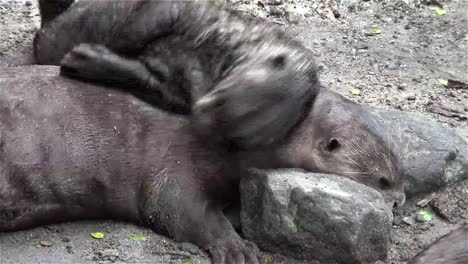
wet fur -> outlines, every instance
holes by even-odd
[[[41,11],[48,14],[42,28],[37,34],[34,43],[36,59],[39,64],[62,65],[62,74],[71,77],[118,86],[155,105],[170,112],[192,116],[195,130],[211,139],[241,149],[255,149],[278,143],[285,138],[302,119],[319,91],[319,84],[312,54],[301,44],[275,26],[262,21],[211,6],[208,1],[165,1],[145,0],[123,1],[78,1],[61,14],[62,7],[46,12],[56,0],[42,0]],[[55,16],[49,14],[59,10]]]
[[[257,263],[255,250],[240,238],[222,211],[229,205],[238,203],[238,182],[248,168],[270,169],[295,167],[314,172],[329,172],[351,178],[382,192],[390,205],[404,201],[402,170],[386,137],[375,136],[385,131],[365,115],[366,109],[328,90],[320,92],[316,102],[304,120],[284,143],[266,150],[231,152],[193,135],[190,122],[186,119],[157,109],[124,92],[109,90],[57,76],[58,68],[36,67],[2,68],[0,72],[0,148],[0,232],[12,231],[65,220],[97,218],[114,218],[143,224],[180,241],[190,241],[210,251],[215,263]],[[385,164],[372,162],[357,164],[345,158],[359,143],[366,153],[365,146],[386,150],[374,158],[385,156],[393,161],[391,170]],[[352,133],[338,128],[344,125],[360,125],[353,140],[343,140]],[[387,179],[389,186],[381,186],[381,178]],[[331,148],[332,139],[338,140]]]
[[[424,264],[428,263],[433,264],[464,264],[468,263],[468,225],[465,225],[457,229],[440,238],[427,248],[421,252],[416,256],[407,263],[409,264]]]

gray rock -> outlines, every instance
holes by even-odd
[[[405,191],[408,197],[423,193],[427,193],[435,191],[446,185],[456,183],[468,178],[468,146],[467,142],[450,129],[445,127],[434,119],[426,115],[400,111],[387,111],[376,109],[371,109],[373,113],[377,118],[391,133],[400,146],[400,155],[402,155],[406,176]]]
[[[242,180],[240,189],[242,209],[241,214],[242,230],[247,239],[255,242],[264,250],[328,264],[337,263],[367,263],[386,258],[392,215],[390,209],[386,207],[381,194],[375,190],[349,179],[333,175],[308,173],[295,170],[256,171]]]
[[[198,255],[200,254],[200,250],[199,247],[191,243],[187,242],[183,242],[178,245],[178,249],[182,250],[183,251],[187,252],[193,255]]]

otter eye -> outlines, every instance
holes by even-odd
[[[391,186],[391,184],[390,180],[386,179],[388,178],[381,177],[379,180],[379,182],[382,188],[387,188]]]
[[[277,56],[272,59],[272,64],[273,68],[279,69],[283,69],[286,63],[286,56],[283,54]]]
[[[326,150],[330,152],[337,150],[341,145],[337,138],[331,138],[328,142],[326,146]]]

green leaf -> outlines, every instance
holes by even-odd
[[[438,82],[445,87],[448,87],[448,80],[442,79],[438,79]]]
[[[182,264],[192,264],[192,261],[188,259],[185,260],[179,263]]]
[[[43,240],[39,242],[40,245],[44,247],[49,247],[53,246],[53,242],[48,240]]]
[[[90,233],[91,237],[95,238],[96,239],[100,239],[104,238],[104,234],[100,232],[92,232],[94,233]]]
[[[436,10],[436,14],[440,16],[446,15],[447,13],[447,11],[441,8],[440,8]]]
[[[136,241],[145,241],[146,239],[146,237],[142,235],[137,235],[133,234],[129,237],[133,240]]]
[[[419,212],[418,210],[418,215],[420,215],[422,219],[426,222],[427,222],[431,221],[434,217],[433,213],[430,212],[426,210],[420,210]]]
[[[361,90],[357,88],[352,88],[354,89],[350,89],[352,90],[350,91],[352,95],[360,95],[361,91]]]
[[[444,9],[437,6],[429,6],[428,8],[430,9],[428,10],[435,11],[436,14],[440,16],[446,15],[447,13],[448,12]]]
[[[378,35],[382,33],[382,30],[381,29],[377,27],[373,27],[369,32],[368,34],[371,35]]]

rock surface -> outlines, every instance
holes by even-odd
[[[306,173],[299,171],[283,170],[265,172],[261,171],[255,171],[241,182],[241,192],[242,208],[241,215],[242,229],[247,238],[257,243],[262,249],[322,263],[369,263],[387,257],[392,214],[385,206],[383,199],[380,193],[366,186],[345,178],[333,175]]]
[[[405,191],[408,197],[419,194],[432,192],[436,191],[442,187],[468,179],[468,145],[466,141],[451,130],[445,127],[429,116],[418,113],[414,113],[398,111],[388,111],[373,109],[373,112],[385,127],[390,130],[395,140],[399,143],[406,173],[406,178]]]

